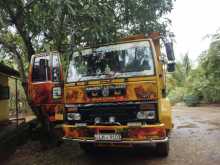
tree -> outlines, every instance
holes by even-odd
[[[213,40],[209,47],[208,51],[204,52],[200,57],[200,60],[199,65],[197,69],[197,79],[198,77],[199,81],[200,82],[196,81],[198,84],[193,86],[193,90],[198,93],[202,97],[204,101],[209,102],[219,102],[220,100],[220,58],[219,54],[220,50],[220,41],[218,37],[217,38],[215,37],[220,35],[219,34],[215,34],[214,36],[213,34]]]
[[[17,63],[23,85],[27,76],[27,67],[33,54],[43,51],[56,50],[63,54],[64,54],[64,63],[74,46],[86,45],[91,47],[101,43],[112,42],[125,35],[137,33],[146,33],[150,31],[160,31],[164,36],[167,31],[167,27],[171,22],[166,18],[166,14],[172,10],[173,0],[123,0],[119,1],[115,0],[107,0],[105,1],[97,0],[17,0],[0,0],[0,47],[5,55],[13,57]]]
[[[191,75],[192,69],[192,65],[190,61],[188,53],[186,53],[180,61],[176,63],[176,68],[175,72],[170,75],[168,75],[167,85],[168,87],[168,95],[172,103],[175,103],[183,100],[184,96],[187,92],[187,90],[186,90],[190,84],[189,81],[189,76]]]
[[[177,64],[175,73],[169,76],[168,80],[169,84],[168,86],[169,90],[169,94],[170,98],[174,100],[174,102],[183,101],[183,96],[194,96],[198,98],[202,101],[209,103],[218,102],[220,101],[220,58],[219,54],[220,50],[220,42],[219,38],[220,34],[218,33],[212,36],[212,41],[210,44],[209,49],[203,52],[200,56],[198,60],[199,61],[198,66],[194,69],[192,69],[188,55],[185,55],[181,62]]]
[[[35,52],[44,51],[50,49],[55,49],[62,53],[66,53],[72,47],[71,43],[76,45],[85,44],[92,46],[100,43],[111,42],[124,35],[135,33],[146,33],[150,31],[160,31],[164,35],[167,31],[167,27],[170,22],[164,15],[171,11],[173,3],[173,0],[150,0],[146,1],[138,0],[124,0],[120,1],[112,0],[103,1],[91,0],[82,0],[78,1],[64,0],[50,0],[46,1],[40,0],[0,0],[0,44],[1,46],[7,54],[13,56],[18,65],[22,80],[26,80],[25,68],[24,64],[29,62],[31,57]]]
[[[182,59],[178,62],[176,64],[176,71],[172,74],[171,75],[169,78],[170,78],[170,81],[175,81],[176,86],[180,87],[184,87],[186,83],[188,75],[190,74],[192,68],[190,60],[188,54],[185,54]]]

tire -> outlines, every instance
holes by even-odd
[[[156,146],[156,151],[158,156],[161,157],[167,157],[169,153],[169,141],[166,142],[161,143],[157,143]]]
[[[170,132],[171,134],[171,129],[166,129],[166,134],[169,138]]]
[[[93,153],[95,149],[94,145],[91,143],[79,143],[81,149],[86,153]]]

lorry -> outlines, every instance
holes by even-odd
[[[90,151],[97,147],[109,146],[114,147],[119,147],[124,146],[131,147],[139,145],[154,144],[157,152],[159,156],[167,156],[169,152],[169,133],[173,126],[170,103],[166,96],[166,71],[172,72],[175,68],[175,60],[172,43],[168,42],[164,44],[166,51],[166,55],[161,53],[161,37],[159,32],[153,32],[146,35],[136,35],[125,38],[116,43],[107,44],[91,48],[76,48],[70,58],[66,76],[65,84],[59,54],[55,52],[44,53],[32,56],[31,65],[29,71],[29,93],[34,107],[38,107],[36,111],[40,111],[50,122],[62,122],[63,132],[63,139],[79,142],[81,148],[86,151]]]

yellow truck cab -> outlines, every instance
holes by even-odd
[[[168,132],[173,128],[170,104],[166,97],[166,71],[173,71],[175,65],[172,44],[167,42],[165,45],[167,55],[162,57],[160,47],[160,34],[156,32],[145,35],[138,35],[129,37],[118,43],[105,45],[94,48],[89,48],[79,49],[74,52],[69,63],[66,81],[64,85],[64,123],[63,127],[65,136],[62,138],[79,142],[82,149],[87,150],[95,146],[118,146],[125,145],[132,146],[145,144],[149,143],[156,144],[156,151],[161,156],[167,156],[169,151],[169,141]]]

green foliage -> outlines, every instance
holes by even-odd
[[[200,57],[198,66],[193,70],[190,64],[189,59],[186,55],[180,63],[177,63],[176,72],[168,77],[168,86],[169,96],[173,102],[177,102],[182,101],[186,98],[188,98],[184,100],[188,100],[188,104],[194,100],[199,100],[204,102],[211,103],[220,102],[220,54],[219,56],[220,49],[220,45],[219,34],[213,35],[213,40],[208,50],[203,52]],[[180,98],[178,94],[179,88],[183,89],[182,91],[183,97]],[[193,100],[192,98],[197,98]]]
[[[208,51],[203,53],[200,58],[200,62],[198,67],[196,70],[197,74],[195,74],[196,78],[193,82],[192,87],[192,91],[202,98],[205,102],[219,102],[220,100],[220,58],[219,54],[220,48],[220,41],[214,39],[214,40],[210,45]]]
[[[183,100],[187,106],[194,106],[198,105],[200,101],[199,102],[199,97],[195,95],[188,95],[184,97]]]
[[[168,75],[168,84],[167,82],[168,88],[168,92],[175,89],[175,87],[183,87],[187,85],[187,83],[188,75],[190,74],[192,66],[191,67],[191,63],[189,59],[188,54],[186,54],[182,59],[181,61],[176,63],[176,68],[175,72],[170,75]]]
[[[68,56],[73,46],[84,45],[94,46],[101,43],[111,42],[122,36],[135,33],[146,33],[150,31],[159,31],[164,35],[167,31],[167,27],[170,23],[169,19],[167,19],[165,15],[171,11],[173,6],[173,0],[150,0],[146,1],[138,0],[124,0],[120,1],[112,0],[103,1],[91,0],[80,0],[75,1],[69,0],[51,0],[47,1],[37,0],[2,0],[0,3],[0,45],[11,55],[15,53],[12,49],[16,50],[22,56],[29,60],[31,55],[36,52],[56,50]]]
[[[0,0],[0,61],[3,61],[10,65],[16,65],[19,71],[22,82],[26,82],[27,78],[28,65],[33,54],[47,51],[56,50],[62,54],[62,63],[64,67],[64,74],[65,72],[69,57],[73,52],[74,49],[82,46],[89,46],[93,47],[98,44],[102,44],[108,42],[113,42],[127,35],[141,33],[146,33],[150,31],[159,31],[164,35],[168,32],[167,27],[170,23],[170,20],[168,19],[166,14],[172,10],[174,0],[123,0],[119,1],[115,0],[107,0],[103,1],[97,0],[51,0]]]
[[[174,105],[179,102],[183,101],[184,95],[184,90],[186,90],[182,87],[175,87],[174,89],[170,90],[169,95],[168,96],[170,101],[172,105]]]

